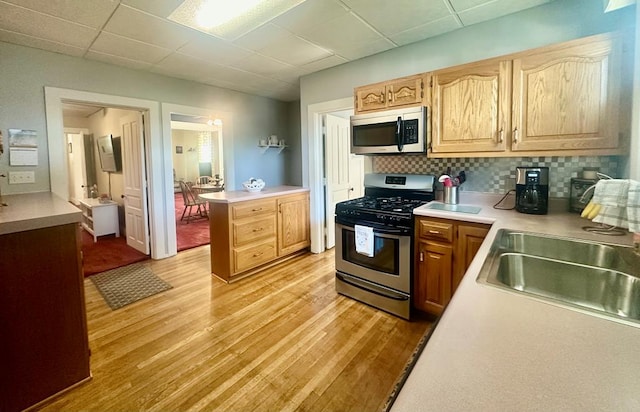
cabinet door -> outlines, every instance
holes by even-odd
[[[366,112],[369,111],[383,109],[386,107],[386,90],[383,84],[378,84],[374,85],[360,87],[355,89],[356,99],[356,113]]]
[[[416,77],[412,78],[390,82],[386,87],[387,97],[387,107],[412,106],[419,105],[422,103],[424,94],[423,91],[423,86],[424,88],[422,77]]]
[[[618,144],[619,87],[621,74],[620,59],[621,51],[620,42],[610,35],[604,35],[584,43],[557,46],[533,53],[514,60],[513,93],[513,118],[512,151],[535,150],[572,150],[606,148],[616,148]]]
[[[432,119],[432,139],[431,152],[436,153],[492,151],[504,151],[506,147],[507,135],[510,129],[511,61],[493,61],[488,63],[470,65],[460,68],[439,71],[433,74]]]
[[[303,195],[286,197],[278,199],[278,256],[282,256],[299,250],[310,245],[309,206],[309,197],[307,193]]]
[[[453,255],[451,246],[447,245],[432,243],[423,241],[418,241],[417,246],[418,251],[417,258],[417,270],[414,279],[414,295],[413,299],[414,305],[417,309],[436,315],[441,314],[445,306],[449,301],[451,297],[451,279]]]
[[[473,226],[460,224],[457,230],[457,237],[455,255],[455,262],[452,283],[452,295],[457,288],[461,280],[476,254],[489,230],[489,226]]]

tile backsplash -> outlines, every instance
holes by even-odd
[[[423,155],[403,155],[399,156],[375,156],[373,160],[373,171],[379,173],[401,173],[442,175],[449,166],[453,176],[464,170],[466,175],[467,181],[461,186],[461,190],[494,193],[505,193],[509,190],[514,188],[516,166],[549,166],[550,179],[549,196],[554,197],[568,198],[570,194],[570,178],[577,177],[579,172],[585,167],[599,168],[600,172],[615,178],[620,176],[620,166],[623,162],[619,156],[582,156],[568,157],[558,156],[536,157],[500,158],[458,158],[438,159],[428,158]]]

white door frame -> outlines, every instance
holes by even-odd
[[[224,184],[226,189],[231,189],[235,187],[235,180],[233,134],[233,118],[231,113],[215,109],[188,106],[168,103],[161,103],[162,121],[162,139],[164,146],[168,148],[167,157],[165,161],[169,175],[166,182],[170,182],[171,190],[171,195],[169,200],[172,211],[172,217],[166,224],[167,229],[165,240],[175,255],[177,251],[176,225],[174,213],[175,201],[173,194],[173,167],[171,125],[171,113],[186,115],[217,118],[222,120],[221,137],[223,140]]]
[[[307,110],[308,161],[309,161],[308,180],[307,184],[310,190],[310,221],[311,243],[310,250],[314,253],[322,253],[325,249],[325,240],[324,236],[325,218],[323,172],[323,166],[324,162],[323,155],[322,124],[321,118],[323,114],[337,111],[353,109],[354,102],[352,97],[308,105]]]
[[[174,220],[172,170],[166,166],[171,164],[171,145],[165,145],[161,132],[160,103],[154,101],[53,87],[45,87],[45,107],[51,192],[66,200],[69,196],[68,179],[68,167],[65,155],[63,116],[63,101],[95,104],[132,110],[144,111],[146,170],[148,181],[148,190],[151,257],[155,259],[161,259],[175,254],[175,247],[172,254],[167,241],[167,228]]]

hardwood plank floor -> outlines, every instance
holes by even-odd
[[[382,408],[420,339],[432,324],[428,319],[418,319],[408,322],[335,293],[333,251],[317,254],[306,254],[233,284],[226,284],[210,275],[208,245],[185,251],[172,258],[148,262],[154,273],[173,285],[172,289],[115,311],[110,309],[90,281],[85,281],[91,362],[93,379],[42,406],[40,410],[147,410],[151,411],[186,410],[332,411],[377,411]]]

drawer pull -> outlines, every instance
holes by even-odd
[[[432,234],[440,234],[440,232],[436,230],[429,230],[429,233]]]
[[[259,228],[253,229],[253,232],[259,232],[264,230],[265,229],[261,227]]]
[[[260,208],[255,208],[251,210],[254,212],[255,212],[263,210],[263,209],[261,206]]]
[[[258,252],[260,253],[256,253],[252,256],[254,257],[258,257],[264,254],[264,252]]]

